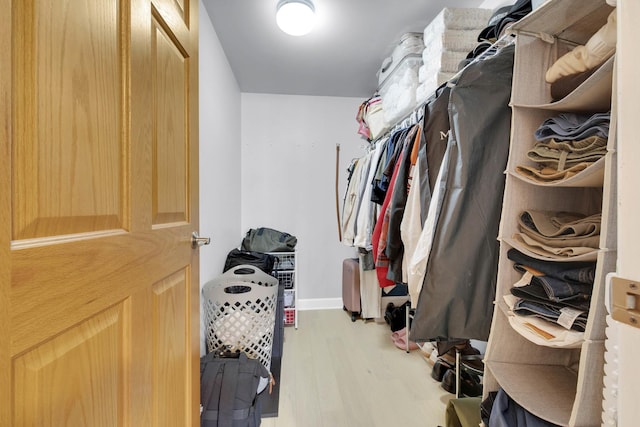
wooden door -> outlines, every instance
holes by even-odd
[[[199,426],[199,354],[198,251],[191,247],[190,236],[198,227],[198,89],[197,0],[0,0],[0,133],[0,426],[83,426]]]

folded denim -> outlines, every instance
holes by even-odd
[[[514,267],[517,271],[524,272],[523,266],[531,267],[544,275],[556,278],[574,284],[584,284],[592,286],[594,282],[595,278],[596,263],[588,261],[575,262],[565,262],[561,263],[541,260],[527,256],[516,249],[510,249],[507,253],[507,257],[514,262]]]
[[[562,313],[561,309],[564,308],[550,303],[541,303],[530,300],[520,299],[515,303],[513,311],[515,314],[523,316],[533,316],[545,319],[559,324],[558,321]],[[583,332],[585,331],[587,319],[587,313],[583,312],[574,320],[571,326],[571,329]]]
[[[542,141],[552,138],[558,140],[581,140],[595,135],[604,138],[608,138],[610,119],[610,112],[604,113],[587,114],[569,113],[562,113],[544,121],[534,134],[535,140]]]
[[[522,233],[517,233],[512,236],[514,240],[533,253],[547,258],[560,260],[580,256],[589,256],[589,260],[596,258],[598,250],[590,247],[569,247],[555,248],[537,241]]]
[[[513,314],[508,316],[509,323],[517,332],[529,340],[537,344],[553,347],[572,348],[580,348],[584,340],[584,333],[565,328],[553,322],[534,316],[522,316]],[[513,313],[513,308],[518,298],[512,295],[504,295],[503,298],[509,308]]]
[[[545,237],[560,237],[564,238],[575,237],[598,236],[600,234],[601,214],[599,213],[588,216],[578,213],[527,210],[522,212],[518,220],[519,225],[536,232]]]
[[[580,163],[559,171],[556,169],[548,167],[533,167],[524,165],[516,166],[516,172],[524,177],[537,182],[544,183],[552,183],[566,180],[574,176],[583,171],[594,163]]]
[[[544,304],[548,304],[558,308],[569,307],[584,311],[589,311],[591,295],[576,291],[575,295],[566,295],[559,297],[553,293],[553,289],[546,289],[535,277],[529,285],[511,288],[511,294],[522,299],[533,302]],[[559,282],[558,279],[551,279]],[[562,286],[557,287],[562,289]]]
[[[576,330],[566,329],[545,319],[542,319],[535,316],[525,316],[513,315],[508,317],[509,323],[513,329],[526,338],[536,344],[548,347],[571,348],[580,348],[584,342],[584,332],[580,332]]]

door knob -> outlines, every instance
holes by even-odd
[[[209,237],[200,237],[198,233],[199,232],[194,231],[192,234],[191,242],[194,249],[204,245],[209,245],[211,240]]]

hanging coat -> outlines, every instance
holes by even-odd
[[[410,334],[410,340],[423,342],[437,339],[464,338],[487,340],[492,318],[499,248],[497,240],[504,187],[504,176],[509,148],[511,112],[509,105],[513,65],[514,45],[504,48],[490,58],[473,63],[464,70],[450,93],[449,114],[451,128],[446,156],[441,168],[447,168],[444,196],[440,205],[424,280]]]
[[[385,252],[386,246],[386,236],[388,229],[388,222],[389,214],[388,209],[392,195],[392,191],[387,191],[386,195],[381,208],[379,216],[373,231],[372,238],[373,253],[380,287],[385,287],[395,285],[395,283],[387,278],[388,268],[388,259]],[[395,164],[389,183],[389,190],[393,188],[403,156],[403,150],[399,150],[400,154],[398,160]]]
[[[404,246],[401,237],[400,230],[400,226],[405,209],[408,193],[408,183],[412,162],[412,158],[417,159],[417,155],[421,134],[421,127],[418,125],[413,125],[405,138],[403,160],[399,166],[398,173],[394,186],[391,199],[389,206],[389,215],[387,237],[386,254],[389,261],[389,268],[387,274],[387,278],[396,283],[403,283],[402,265],[404,250]]]

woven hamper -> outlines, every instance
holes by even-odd
[[[268,371],[270,367],[275,321],[275,311],[277,302],[278,280],[254,266],[248,265],[240,265],[232,268],[217,278],[205,283],[202,293],[206,332],[205,336],[208,352],[225,351],[243,351],[249,357],[258,359]]]

